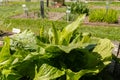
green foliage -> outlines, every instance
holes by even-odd
[[[114,23],[118,22],[118,14],[116,10],[108,9],[109,10],[103,9],[98,9],[91,11],[91,12],[89,16],[89,21],[94,22],[101,22]]]
[[[9,43],[10,45],[10,40],[7,38],[5,38],[5,43],[0,53],[0,63],[5,61],[11,56],[10,54],[10,50],[9,47],[10,49]]]
[[[58,69],[55,67],[51,66],[47,64],[43,64],[40,68],[38,73],[36,73],[34,80],[48,80],[57,78],[65,74],[65,71],[64,70],[62,71]]]
[[[79,25],[83,19],[84,19],[85,15],[81,16],[75,21],[67,26],[61,30],[57,30],[54,24],[52,28],[46,33],[44,33],[44,29],[42,28],[40,32],[40,36],[35,36],[30,30],[26,30],[22,33],[11,36],[11,38],[5,38],[5,43],[0,53],[0,80],[77,80],[81,79],[82,76],[87,75],[91,75],[89,76],[95,75],[105,68],[111,61],[112,54],[111,53],[113,46],[110,40],[106,39],[100,39],[98,43],[92,45],[90,42],[90,37],[91,37],[90,33],[84,33],[73,35],[73,32],[77,30],[79,26]],[[44,41],[43,38],[47,38],[45,39],[49,41]],[[43,35],[47,35],[47,37],[45,36]]]
[[[76,31],[80,33],[83,32],[88,32],[92,34],[92,36],[102,38],[107,38],[114,41],[115,40],[120,41],[120,38],[119,33],[120,35],[119,25],[118,27],[112,26],[107,25],[109,26],[94,26],[90,25],[92,26],[88,25],[83,25],[85,26],[82,26]]]
[[[75,2],[77,3],[72,3],[71,6],[71,13],[76,14],[84,14],[88,15],[89,14],[89,10],[86,4],[82,2]]]
[[[14,46],[12,47],[16,46],[16,48],[21,48],[19,49],[23,48],[27,50],[28,49],[32,49],[30,48],[35,49],[36,48],[35,43],[36,45],[36,37],[32,37],[36,35],[35,34],[29,30],[26,30],[20,34],[16,34],[11,37],[15,37],[11,40],[11,47]],[[25,34],[28,33],[30,34]],[[32,39],[31,40],[31,38],[32,38]],[[18,45],[18,43],[19,43],[19,44]]]

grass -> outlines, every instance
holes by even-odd
[[[119,36],[120,32],[120,27],[116,27],[112,26],[114,27],[110,26],[112,27],[108,26],[90,26],[85,25],[81,26],[78,30],[80,32],[88,32],[92,34],[92,36],[102,38],[107,38],[111,40],[115,40],[120,41],[120,34]]]
[[[3,28],[2,26],[0,29],[4,30],[5,31],[12,31],[12,28],[18,28],[22,30],[22,31],[26,29],[30,29],[34,32],[38,34],[41,27],[44,26],[46,30],[47,29],[49,28],[52,27],[52,23],[55,23],[55,27],[56,25],[58,29],[61,29],[69,23],[62,21],[53,21],[55,22],[45,19],[35,19],[37,20],[33,19],[7,19],[2,23],[5,24]]]

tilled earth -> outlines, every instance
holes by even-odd
[[[55,12],[48,12],[47,14],[47,18],[50,20],[55,20],[53,21],[60,20],[63,16],[67,15],[65,13]],[[26,19],[29,18],[27,19],[32,18],[30,19],[35,19],[39,18],[38,13],[33,12],[29,12],[28,15],[28,16],[25,14],[21,14],[10,17],[13,18],[21,18]]]

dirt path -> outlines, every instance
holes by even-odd
[[[120,20],[120,17],[118,20],[118,23],[111,23],[99,22],[89,22],[89,18],[87,16],[84,20],[83,24],[85,25],[96,26],[112,26],[113,28],[113,26],[117,27],[115,26],[120,27],[120,22],[119,24]]]
[[[48,14],[47,15],[49,20],[55,20],[53,21],[60,20],[65,14],[66,13],[54,12],[48,12]],[[31,19],[35,19],[39,18],[36,13],[32,12],[29,12],[28,16],[27,16],[24,14],[17,15],[10,17],[13,18],[23,18],[23,19],[27,18]]]

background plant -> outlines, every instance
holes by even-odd
[[[96,10],[92,10],[90,13],[89,17],[89,21],[94,22],[102,22],[113,23],[117,23],[118,21],[118,14],[116,10],[111,9],[105,10],[107,9],[94,9]]]
[[[71,13],[76,14],[84,14],[88,15],[89,14],[89,10],[86,4],[82,2],[75,2],[77,3],[72,3],[71,6]]]

